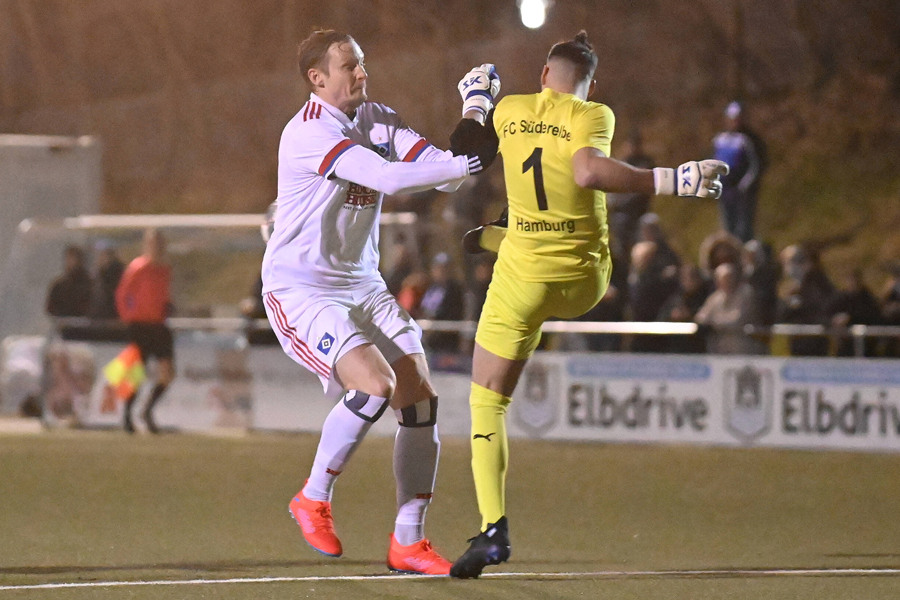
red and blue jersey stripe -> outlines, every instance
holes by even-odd
[[[356,144],[348,139],[344,139],[333,147],[326,155],[318,170],[318,175],[325,176],[329,173],[340,156]]]
[[[430,145],[425,138],[421,139],[415,144],[412,147],[403,158],[401,162],[413,162],[418,159],[421,155]]]

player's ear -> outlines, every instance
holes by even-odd
[[[596,83],[597,83],[595,79],[592,79],[590,84],[589,87],[588,94],[588,98],[592,97],[595,91],[596,87]]]
[[[310,68],[307,73],[309,80],[314,88],[319,88],[324,85],[323,76],[322,72],[316,68]]]
[[[542,87],[546,86],[546,82],[549,71],[549,66],[545,64],[542,70],[540,81]]]

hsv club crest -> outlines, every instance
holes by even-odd
[[[751,442],[768,432],[772,423],[773,397],[773,378],[770,371],[756,369],[751,364],[739,369],[733,369],[726,371],[724,379],[724,411],[726,428],[734,435],[744,442]]]

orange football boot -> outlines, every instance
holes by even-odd
[[[392,571],[411,574],[448,575],[451,567],[451,563],[439,555],[433,548],[430,542],[426,539],[408,546],[404,546],[399,544],[393,534],[391,534],[389,553],[387,559],[387,566]]]
[[[290,513],[301,529],[306,541],[313,549],[327,556],[338,557],[342,555],[342,545],[335,532],[330,502],[316,501],[308,499],[301,490],[292,500],[289,506]]]

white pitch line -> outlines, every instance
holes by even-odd
[[[775,569],[763,570],[741,569],[706,570],[610,571],[578,572],[497,572],[481,574],[483,579],[522,579],[537,578],[546,579],[633,578],[676,577],[794,577],[819,576],[900,576],[900,568],[822,568],[818,569]],[[374,575],[274,577],[214,579],[79,582],[0,586],[0,591],[75,588],[119,587],[134,586],[174,586],[251,583],[352,581],[379,581],[444,578],[439,575],[412,575],[404,574]]]

